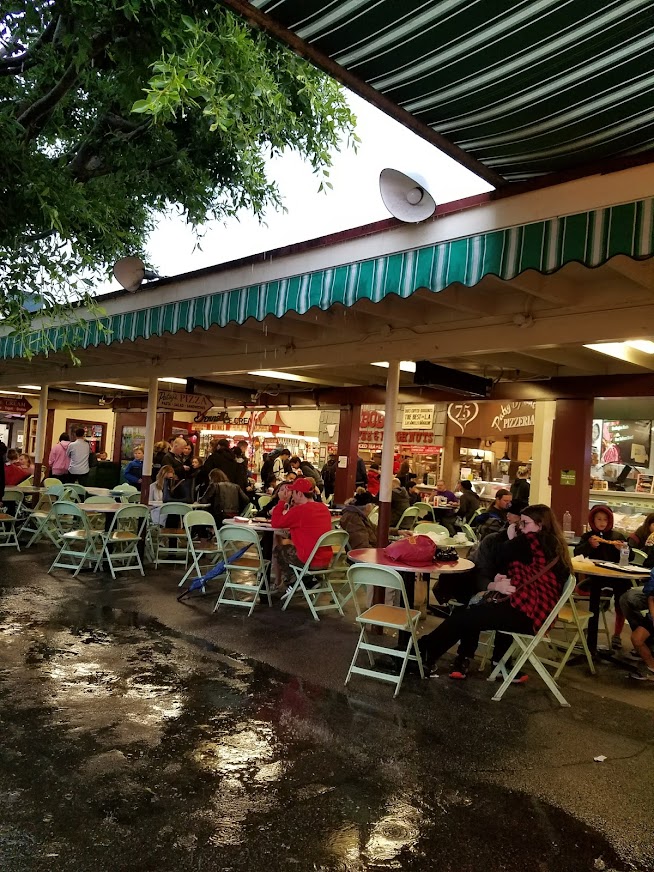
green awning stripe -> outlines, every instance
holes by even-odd
[[[46,353],[68,346],[80,349],[92,346],[141,339],[231,323],[242,324],[251,318],[261,321],[268,316],[283,317],[289,310],[302,314],[315,307],[325,310],[338,303],[348,307],[363,299],[379,302],[391,293],[406,299],[422,287],[437,293],[455,282],[470,287],[478,284],[486,274],[509,280],[529,268],[547,274],[574,260],[593,268],[620,254],[635,257],[654,256],[654,199],[636,202],[495,231],[267,282],[160,305],[90,321],[84,325],[60,325],[29,336],[26,341],[31,353]],[[23,344],[11,336],[0,337],[0,357],[6,359],[26,356]]]
[[[654,116],[651,96],[654,77],[654,5],[651,0],[605,0],[601,4],[583,0],[495,0],[368,0],[249,0],[252,5],[389,100],[509,180],[526,179],[654,147]]]

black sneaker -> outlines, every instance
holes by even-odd
[[[466,680],[469,671],[470,663],[469,658],[457,656],[454,661],[453,666],[449,674],[450,679],[457,680]]]

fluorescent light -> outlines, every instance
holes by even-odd
[[[19,392],[15,391],[0,389],[0,395],[15,396],[23,396],[23,392]]]
[[[158,378],[158,382],[165,382],[169,383],[182,385],[186,385],[187,379],[183,378],[171,377],[166,378]]]
[[[257,371],[251,371],[247,373],[251,375],[273,379],[277,379],[300,382],[311,380],[305,377],[292,373],[270,370],[259,370]]]
[[[86,386],[117,390],[127,390],[132,391],[145,392],[144,388],[125,385],[121,384],[106,383],[100,382],[90,381],[88,382],[76,382],[76,384]]]
[[[400,361],[400,371],[415,373],[416,371],[416,363],[413,361]],[[374,366],[388,368],[390,364],[386,361],[381,362],[375,362],[370,364]]]
[[[654,354],[654,342],[647,340],[633,340],[625,343],[628,346],[635,349],[647,354]]]
[[[35,385],[17,385],[17,387],[22,389],[29,390],[39,391],[41,390],[41,386]]]

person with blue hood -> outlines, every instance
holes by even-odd
[[[368,518],[376,505],[374,498],[367,490],[356,494],[351,502],[344,505],[340,519],[340,525],[349,535],[349,546],[351,550],[362,548],[377,547],[377,529]]]

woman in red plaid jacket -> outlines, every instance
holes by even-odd
[[[508,596],[504,602],[494,603],[482,601],[467,608],[458,608],[433,631],[419,640],[421,655],[430,677],[436,677],[436,664],[439,658],[455,644],[461,642],[449,677],[464,680],[478,644],[480,631],[502,630],[528,634],[536,633],[559,599],[564,585],[572,570],[568,547],[557,520],[547,505],[533,505],[524,509],[520,514],[519,535],[504,544],[498,555],[498,572],[487,588]],[[497,662],[502,659],[512,641],[509,635],[498,633],[495,639],[493,661]],[[554,560],[555,564],[531,583],[523,584]],[[515,679],[521,683],[526,680],[526,676],[520,675]]]

